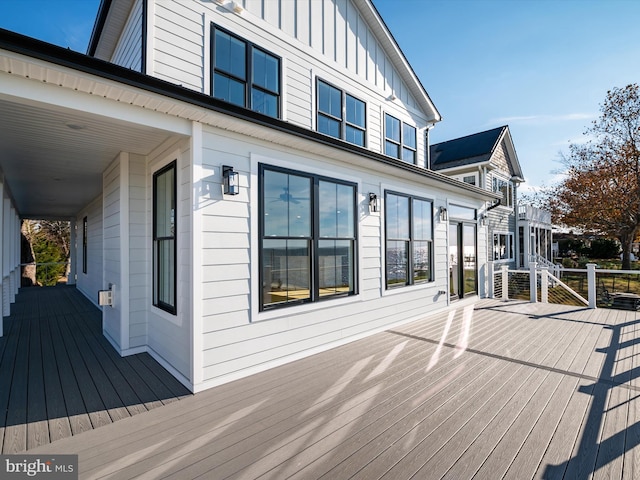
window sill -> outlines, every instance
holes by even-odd
[[[298,305],[286,307],[285,306],[255,313],[251,315],[251,323],[256,323],[264,321],[272,320],[304,314],[322,309],[331,308],[338,306],[346,305],[362,301],[361,296],[357,294],[331,299],[327,299],[311,303],[306,303]]]

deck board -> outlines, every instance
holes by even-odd
[[[81,478],[259,478],[266,479],[351,478],[479,478],[634,478],[640,464],[640,357],[640,323],[637,313],[486,300],[477,302],[473,315],[465,320],[464,305],[454,307],[456,314],[442,313],[188,397],[91,431],[36,448],[32,452],[78,453]],[[127,361],[145,383],[148,359]],[[154,375],[149,389],[158,395],[161,378]]]
[[[0,452],[5,454],[29,451],[34,448],[45,448],[53,442],[131,417],[170,402],[190,397],[189,391],[146,353],[122,359],[101,334],[101,312],[74,288],[69,286],[41,288],[35,287],[21,289],[11,310],[12,314],[4,319],[4,336],[0,338]],[[137,363],[143,366],[137,371],[130,366]],[[144,381],[150,378],[156,392]]]

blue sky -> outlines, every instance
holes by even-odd
[[[432,133],[432,142],[438,142],[509,124],[528,187],[553,184],[554,173],[562,166],[557,162],[560,151],[566,152],[569,142],[585,141],[584,131],[597,116],[608,89],[640,81],[640,2],[633,0],[374,0],[375,5],[443,117]],[[85,53],[100,0],[0,0],[0,27],[15,31]]]

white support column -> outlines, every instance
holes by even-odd
[[[531,303],[537,303],[537,262],[530,262],[530,299]]]
[[[19,286],[19,279],[20,261],[18,245],[19,231],[18,223],[19,221],[19,217],[14,207],[12,205],[11,210],[11,265],[11,282],[12,288],[11,303],[15,303],[15,298],[18,292]]]
[[[502,300],[505,301],[509,300],[508,295],[508,267],[507,265],[503,265],[501,269],[502,275]]]
[[[495,299],[495,284],[494,286],[495,278],[494,263],[491,261],[487,262],[488,290],[488,298]]]
[[[541,267],[540,274],[541,272],[541,303],[548,303],[548,283],[549,285],[548,267]]]
[[[596,270],[597,264],[586,264],[587,270],[588,290],[588,294],[589,308],[593,309],[597,308],[597,288]]]
[[[11,233],[10,222],[10,213],[11,211],[9,198],[3,197],[2,239],[3,237],[2,248],[2,282],[3,286],[2,291],[2,309],[4,317],[10,315],[10,298],[11,294],[10,273],[10,265],[11,261],[10,250],[10,237]]]

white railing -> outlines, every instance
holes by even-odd
[[[518,220],[528,220],[544,224],[551,224],[551,212],[529,205],[518,205]]]
[[[489,266],[489,297],[505,299],[522,299],[532,302],[555,303],[578,305],[585,305],[590,308],[605,307],[640,310],[640,270],[601,270],[594,264],[588,264],[586,269],[562,269],[563,277],[551,274],[547,266],[542,266],[532,263],[529,270],[510,270],[505,266],[495,272],[492,262]]]
[[[552,272],[555,277],[561,277],[562,273],[563,266],[559,264],[556,264],[549,260],[536,253],[529,255],[529,265],[533,264],[537,264],[539,266],[543,266],[548,268]]]

